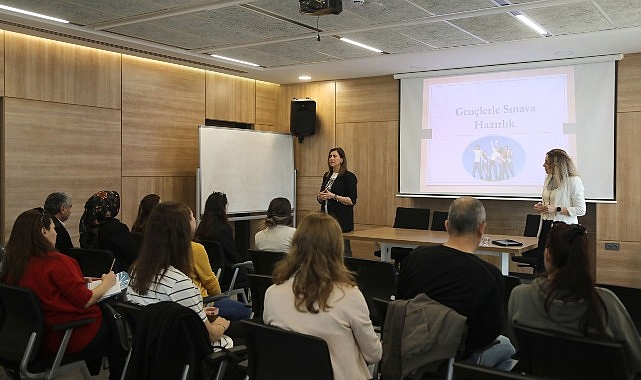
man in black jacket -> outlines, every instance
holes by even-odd
[[[45,201],[44,207],[47,212],[51,215],[57,235],[55,247],[59,251],[63,253],[74,247],[69,234],[64,224],[63,223],[67,221],[71,214],[72,199],[70,194],[63,192],[55,192],[48,195]]]
[[[500,335],[503,323],[504,307],[504,279],[498,268],[482,260],[474,254],[484,233],[486,216],[484,207],[480,201],[471,197],[465,197],[454,200],[451,204],[445,226],[448,233],[448,241],[442,245],[425,247],[419,247],[411,252],[401,265],[398,281],[397,299],[411,299],[421,293],[467,317],[468,332],[465,344],[465,352],[461,358],[474,363],[509,371],[512,366],[511,357],[514,353],[514,348],[507,337]]]

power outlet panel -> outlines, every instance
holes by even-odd
[[[618,251],[619,251],[620,247],[620,244],[618,243],[605,243],[605,247],[604,245],[605,250]]]

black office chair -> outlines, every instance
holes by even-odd
[[[247,375],[252,380],[333,380],[333,374],[331,361],[327,344],[323,339],[313,336],[299,333],[265,325],[256,321],[244,320],[241,322],[245,330],[247,337],[248,369]]]
[[[397,280],[396,271],[392,263],[351,257],[345,257],[344,261],[347,268],[356,273],[356,281],[367,303],[370,313],[370,318],[375,326],[383,326],[384,316],[379,315],[378,311],[373,302],[374,298],[390,300],[396,293]]]
[[[253,318],[257,318],[262,320],[263,316],[264,304],[265,293],[267,289],[273,284],[273,279],[271,275],[252,274],[248,274],[247,277],[249,284],[251,293],[251,303],[253,315]]]
[[[411,229],[428,230],[430,214],[430,209],[422,208],[415,208],[397,207],[396,210],[395,219],[393,227],[398,228]],[[397,268],[412,250],[411,248],[395,247],[391,247],[391,257],[395,262]]]
[[[533,276],[536,276],[540,272],[545,270],[542,267],[542,258],[531,255],[537,252],[537,248],[525,252],[520,256],[514,256],[510,259],[517,263],[519,267],[531,267],[533,270]],[[537,237],[541,218],[540,214],[526,214],[526,222],[523,235],[525,237]]]
[[[207,331],[202,322],[194,311],[193,315],[185,310],[190,310],[174,302],[166,301],[143,307],[135,304],[124,302],[110,304],[126,321],[133,333],[123,373],[123,379],[156,378],[176,379],[185,380],[195,378],[201,378],[203,374],[207,374],[206,378],[212,378],[216,380],[222,380],[229,360],[241,361],[247,348],[240,346],[231,348],[231,354],[227,351],[213,352]],[[169,352],[149,344],[150,340],[149,335],[155,333],[159,336],[171,335],[167,339],[171,342],[173,353],[170,360],[163,356]],[[163,323],[164,316],[159,319],[158,315],[177,315],[170,322]],[[176,312],[185,312],[179,316]]]
[[[207,253],[211,267],[219,281],[225,276],[225,272],[229,270],[233,271],[229,284],[220,283],[223,293],[230,297],[235,296],[239,296],[244,303],[248,304],[248,299],[244,289],[236,287],[236,281],[240,268],[245,268],[250,269],[254,267],[251,261],[233,264],[228,266],[226,265],[226,261],[222,247],[217,241],[204,240],[200,240],[199,243],[203,245]]]
[[[452,380],[543,380],[544,378],[527,375],[513,372],[509,372],[495,369],[484,366],[462,362],[454,362],[453,367]]]
[[[271,276],[275,265],[277,263],[285,257],[286,253],[282,252],[262,251],[263,250],[248,249],[247,251],[251,260],[253,264],[254,272],[256,274],[266,275]]]
[[[434,211],[432,216],[432,220],[430,228],[430,230],[435,231],[446,231],[445,226],[445,222],[448,218],[448,212],[444,211]]]
[[[93,323],[95,319],[82,319],[48,327],[55,331],[64,331],[64,336],[55,356],[51,357],[42,355],[44,339],[47,329],[44,322],[44,314],[38,298],[30,289],[6,284],[0,284],[0,364],[14,374],[20,374],[28,379],[45,378],[54,378],[56,375],[74,370],[80,370],[84,379],[90,380],[91,376],[84,361],[97,359],[100,357],[90,357],[81,353],[65,355],[67,345],[75,328]]]
[[[614,293],[624,305],[628,313],[632,319],[637,329],[637,332],[641,332],[641,289],[605,284],[596,284],[599,287],[608,289]]]
[[[114,257],[112,252],[107,250],[80,248],[71,248],[67,250],[67,254],[75,259],[78,263],[81,269],[83,276],[99,278],[104,274],[109,272],[112,268],[114,261]]]
[[[580,336],[574,336],[527,327],[515,323],[513,327],[519,347],[518,355],[519,359],[518,365],[519,369],[529,375],[567,379],[598,380],[607,379],[623,379],[627,377],[627,370],[624,349],[621,343],[607,340]]]

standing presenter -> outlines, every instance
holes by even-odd
[[[568,224],[578,224],[578,216],[585,216],[586,210],[583,184],[575,166],[568,154],[563,149],[553,149],[546,153],[543,166],[547,175],[544,184],[542,195],[542,201],[534,204],[534,211],[541,213],[541,224],[539,235],[538,246],[534,253],[539,260],[538,270],[544,271],[543,264],[543,253],[547,238],[553,222],[558,221]]]
[[[356,202],[357,196],[357,177],[351,172],[347,170],[347,161],[345,153],[342,148],[339,147],[330,149],[328,157],[328,171],[323,176],[323,181],[316,199],[321,205],[321,211],[333,216],[337,220],[341,227],[342,233],[353,231],[354,227],[354,219],[353,208]],[[351,257],[351,246],[349,240],[344,240],[345,250],[345,257]]]

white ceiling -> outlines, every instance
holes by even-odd
[[[496,64],[570,58],[619,53],[641,52],[641,0],[511,0],[512,5],[500,6],[490,0],[365,0],[362,5],[343,0],[343,11],[340,15],[312,16],[298,13],[299,0],[208,0],[0,0],[1,4],[69,20],[72,24],[58,24],[0,9],[0,28],[63,41],[188,65],[276,83],[296,83],[300,74],[310,75],[313,81],[349,78]],[[508,12],[522,11],[549,31],[550,36],[542,37],[524,26]],[[349,38],[381,49],[387,54],[374,53],[339,41],[336,36]],[[210,57],[211,53],[257,63],[258,68],[224,62]]]

